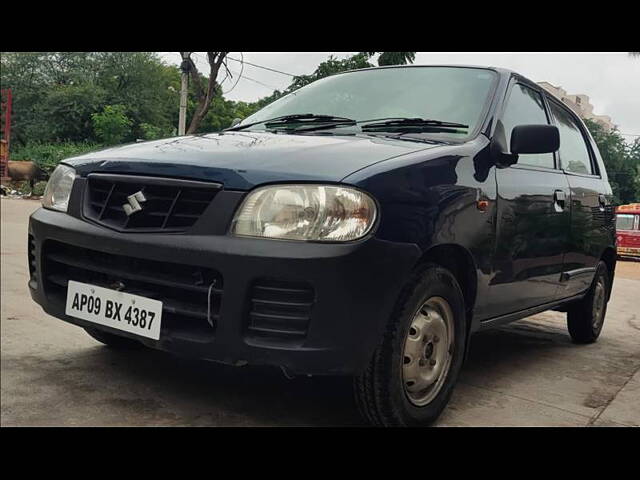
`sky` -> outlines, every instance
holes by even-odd
[[[570,94],[584,94],[589,96],[595,114],[610,116],[628,142],[640,136],[640,57],[631,57],[626,53],[459,53],[451,52],[439,53],[417,52],[414,65],[451,64],[466,64],[509,68],[537,82],[544,81],[563,88]],[[312,73],[318,65],[332,55],[338,58],[344,58],[356,52],[314,52],[310,53],[294,52],[231,52],[228,57],[281,71],[277,73],[245,64],[241,79],[236,84],[241,68],[241,62],[230,60],[229,66],[234,78],[228,78],[222,83],[226,98],[251,102],[270,94],[276,89],[283,90],[290,84],[292,77],[284,74],[299,75]],[[194,59],[200,71],[209,71],[205,52],[195,52]],[[180,64],[180,55],[176,52],[158,52],[167,63]]]

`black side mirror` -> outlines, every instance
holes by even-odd
[[[511,154],[537,154],[550,153],[558,151],[560,144],[559,132],[557,126],[542,124],[535,124],[533,125],[519,125],[513,128],[511,135],[510,148]]]

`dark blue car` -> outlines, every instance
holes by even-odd
[[[149,347],[234,365],[265,364],[282,368],[287,375],[352,375],[355,395],[364,417],[376,425],[423,425],[433,421],[446,406],[475,332],[551,309],[566,311],[570,336],[577,343],[595,342],[601,331],[614,275],[616,255],[612,193],[599,151],[582,121],[560,101],[517,73],[495,68],[438,66],[360,69],[325,78],[287,95],[223,132],[132,144],[68,159],[55,170],[47,186],[42,207],[31,216],[29,227],[30,294],[48,314],[84,328],[96,339],[115,348]]]

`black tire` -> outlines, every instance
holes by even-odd
[[[580,301],[570,306],[567,312],[567,319],[568,329],[573,342],[580,344],[586,344],[595,342],[598,338],[601,332],[606,314],[607,307],[611,285],[610,282],[608,268],[604,262],[600,261],[596,269],[596,274],[589,290],[585,297]]]
[[[459,285],[454,276],[447,270],[435,264],[426,264],[417,270],[402,291],[388,323],[387,328],[381,343],[377,348],[364,372],[354,378],[354,391],[356,403],[363,417],[370,423],[377,426],[427,426],[437,419],[449,401],[463,362],[465,348],[466,330],[464,299]],[[409,397],[409,393],[405,391],[405,380],[403,372],[404,348],[412,323],[427,301],[438,298],[446,300],[452,313],[453,334],[449,351],[450,355],[448,370],[442,373],[441,387],[434,392],[435,397],[426,404],[418,407]]]
[[[118,350],[132,350],[144,348],[144,345],[138,341],[116,335],[96,329],[90,328],[85,328],[86,331],[91,337],[109,347]]]

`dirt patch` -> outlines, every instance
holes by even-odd
[[[640,280],[640,261],[636,260],[624,259],[619,259],[616,265],[615,273],[616,277],[625,278],[635,280]]]

